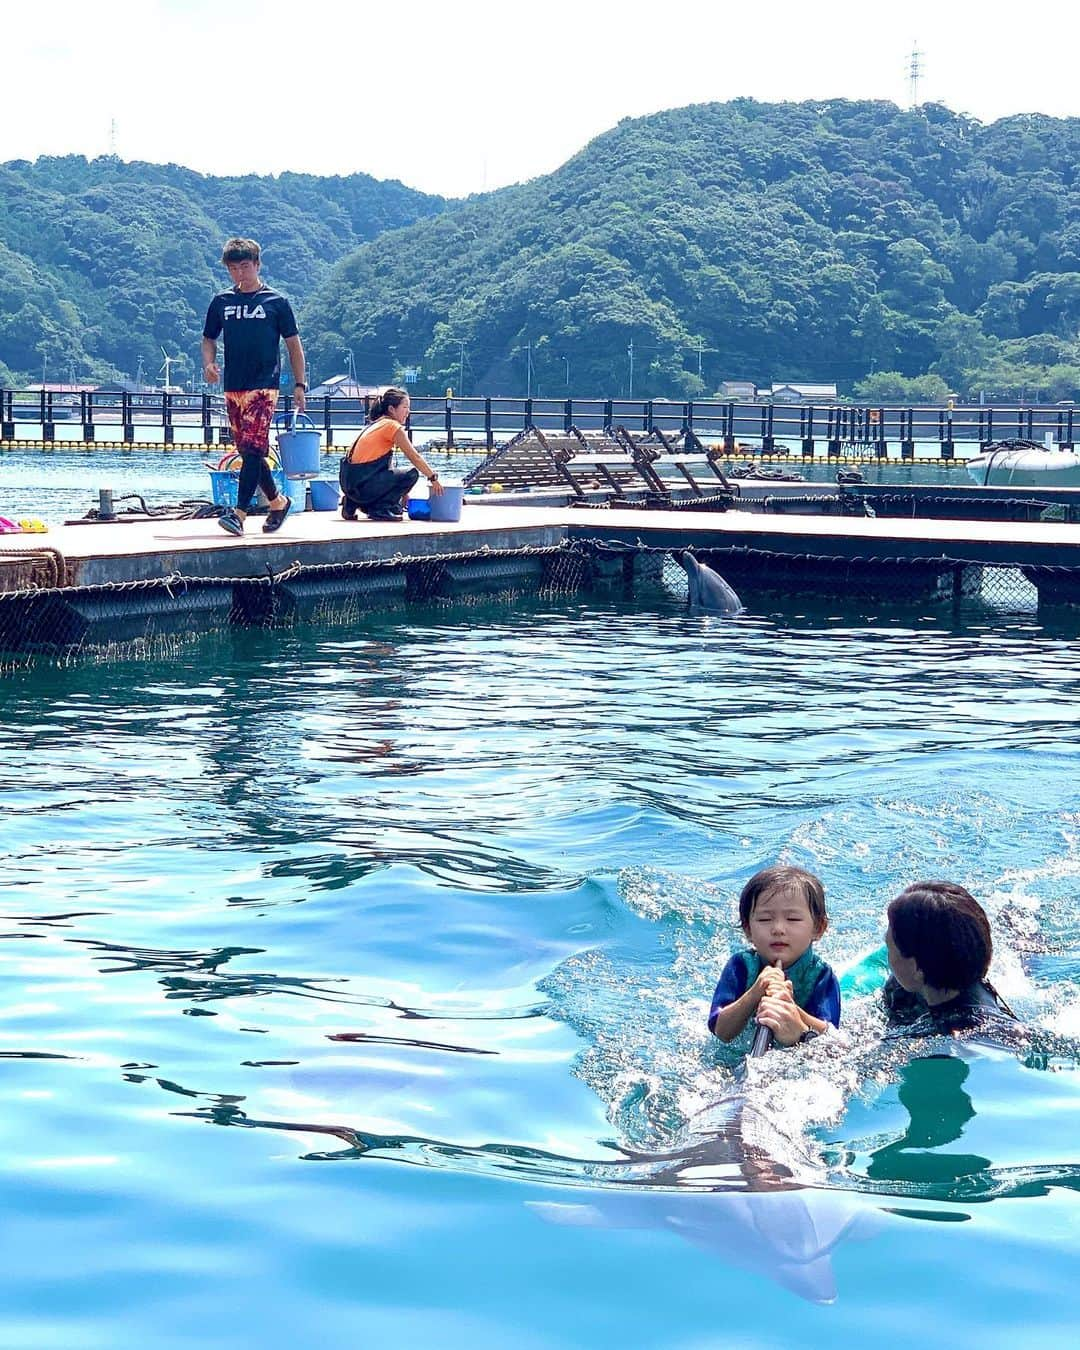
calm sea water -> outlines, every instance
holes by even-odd
[[[732,621],[687,614],[674,584],[621,603],[579,598],[410,609],[399,617],[206,637],[157,659],[31,667],[0,678],[5,884],[0,949],[0,1126],[6,1209],[0,1344],[16,1347],[250,1345],[534,1347],[882,1344],[1058,1345],[1075,1330],[1080,1108],[1080,804],[1074,710],[1080,690],[1078,630],[1003,609],[749,612]],[[703,1023],[712,987],[736,936],[733,898],[751,871],[780,857],[821,873],[833,922],[820,950],[841,969],[879,941],[884,904],[905,883],[928,874],[963,880],[989,907],[996,935],[995,981],[1030,1027],[1020,1047],[935,1059],[884,1046],[873,998],[848,1001],[846,1043],[827,1038],[743,1071],[741,1053],[712,1043]],[[799,1184],[768,1187],[780,1166]]]

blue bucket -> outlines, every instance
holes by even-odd
[[[278,450],[283,470],[288,478],[316,477],[320,470],[321,436],[312,419],[305,414],[286,413],[275,416],[275,427],[284,418],[286,429],[277,433]]]
[[[314,511],[332,511],[337,509],[340,498],[340,490],[337,484],[325,480],[313,479],[310,483],[311,506]]]
[[[415,520],[424,520],[439,523],[452,523],[460,521],[464,492],[464,486],[457,480],[442,484],[443,490],[439,495],[432,495],[427,483],[419,483],[411,490],[407,507],[409,518]]]
[[[452,481],[444,484],[441,495],[431,495],[429,499],[430,505],[430,519],[434,522],[448,523],[460,521],[463,502],[464,488],[460,482]]]

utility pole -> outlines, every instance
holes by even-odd
[[[459,371],[458,392],[459,396],[463,396],[463,373],[464,361],[465,339],[459,339]]]
[[[526,344],[527,368],[527,397],[531,399],[532,393],[532,370],[531,347],[531,340]]]
[[[633,366],[634,360],[633,339],[631,338],[627,349],[629,361],[629,379],[628,398],[633,399]]]
[[[917,48],[917,44],[913,44],[913,48],[909,60],[909,75],[911,106],[914,110],[918,105],[918,87],[922,72],[921,62],[922,54]]]

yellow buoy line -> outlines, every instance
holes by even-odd
[[[799,451],[780,450],[765,454],[748,447],[740,447],[732,451],[722,451],[717,459],[728,466],[749,460],[762,464],[821,464],[858,466],[880,464],[932,464],[947,467],[963,468],[966,459],[922,456],[917,459],[902,459],[894,454],[884,458],[868,453],[820,454],[805,456]],[[45,450],[89,451],[157,450],[170,453],[179,451],[203,454],[227,451],[229,446],[197,442],[123,441],[90,441],[69,439],[45,441],[38,439],[21,438],[0,441],[0,452],[32,449]],[[481,457],[496,451],[487,452],[477,447],[439,447],[428,445],[426,449],[443,455]],[[323,447],[327,453],[337,452],[339,446]]]
[[[219,446],[193,442],[175,443],[163,443],[159,441],[89,441],[69,439],[45,441],[38,439],[0,440],[0,451],[31,449],[83,451],[104,450],[131,450],[196,451],[202,453],[217,450]]]

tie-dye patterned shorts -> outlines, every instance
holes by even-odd
[[[277,389],[257,389],[244,391],[225,391],[225,400],[234,446],[242,453],[269,455],[269,430],[276,407],[278,394]]]

